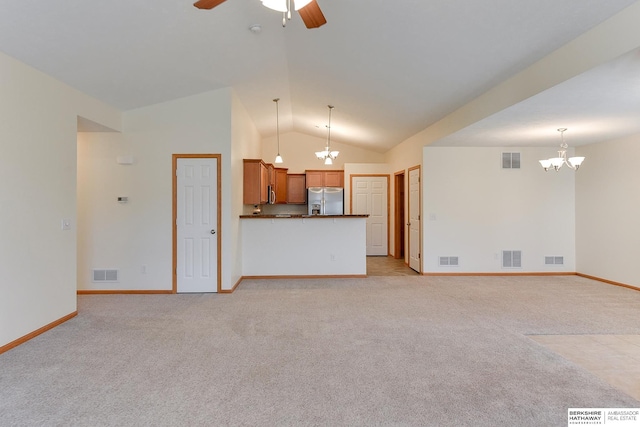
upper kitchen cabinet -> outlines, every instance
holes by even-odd
[[[344,187],[344,171],[340,170],[341,171],[325,171],[324,180],[324,187]]]
[[[306,198],[307,194],[306,187],[306,174],[287,174],[287,203],[292,204],[306,204]]]
[[[272,189],[274,188],[276,184],[276,180],[275,169],[274,165],[270,163],[266,163],[266,165],[268,173],[268,181],[267,185],[269,185]]]
[[[306,188],[313,187],[344,187],[344,171],[340,170],[306,170]]]
[[[269,170],[266,164],[260,159],[244,159],[244,175],[243,198],[243,204],[259,205],[268,203],[269,199],[270,181]]]
[[[274,176],[275,176],[273,185],[274,197],[273,203],[278,204],[287,204],[287,192],[288,184],[287,173],[288,169],[284,168],[274,168]]]

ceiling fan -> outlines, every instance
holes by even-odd
[[[264,6],[277,11],[283,12],[283,27],[286,23],[286,18],[291,19],[291,3],[293,2],[303,21],[306,27],[310,29],[319,27],[323,25],[327,22],[316,0],[261,0]],[[199,0],[193,5],[200,9],[212,9],[227,0]]]

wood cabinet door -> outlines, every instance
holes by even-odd
[[[344,187],[344,171],[325,171],[324,182],[324,187]]]
[[[287,204],[287,169],[283,168],[274,168],[275,178],[275,184],[274,188],[275,194],[275,198],[274,203],[279,204]]]
[[[268,166],[261,162],[260,165],[260,184],[259,182],[260,190],[260,202],[257,204],[264,204],[268,203],[269,197],[269,187],[268,187],[270,179],[270,174]]]
[[[305,174],[290,174],[286,176],[288,181],[287,186],[287,203],[292,204],[306,204],[306,197],[307,193],[306,188],[306,178]]]
[[[266,185],[268,185],[272,187],[273,190],[274,186],[275,188],[276,182],[275,168],[273,164],[267,163],[266,165],[268,172],[268,178],[266,182]]]
[[[306,171],[306,186],[307,188],[312,187],[322,187],[325,185],[324,182],[324,172],[322,171]]]
[[[268,184],[269,178],[268,169],[265,163],[259,159],[244,159],[243,184],[243,204],[257,205],[268,203]]]

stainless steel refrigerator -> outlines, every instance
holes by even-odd
[[[344,215],[344,189],[336,187],[310,187],[308,190],[308,213],[311,215]]]

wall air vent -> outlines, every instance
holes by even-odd
[[[116,269],[93,269],[93,282],[118,282],[119,275],[119,271]]]
[[[545,265],[564,265],[564,260],[563,256],[545,256]]]
[[[508,251],[502,251],[502,268],[522,268],[522,255],[521,251],[510,250]]]
[[[443,256],[439,257],[439,266],[444,266],[455,267],[459,266],[459,260],[458,256]]]
[[[520,169],[521,162],[520,159],[520,153],[504,152],[506,153],[502,153],[502,169]]]

